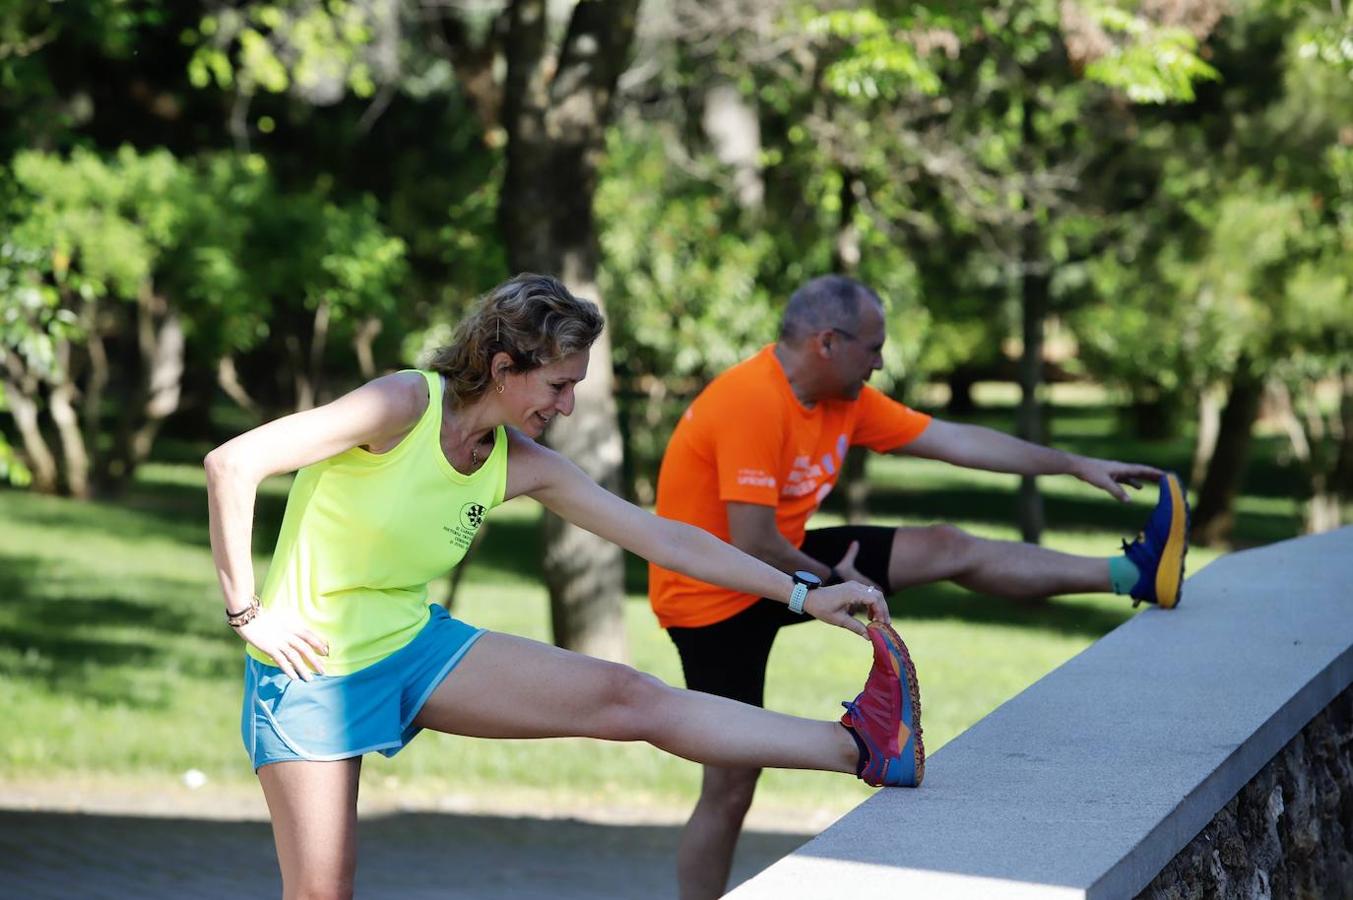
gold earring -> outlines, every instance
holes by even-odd
[[[504,391],[505,387],[504,383],[500,382],[496,386],[496,392],[501,395]]]

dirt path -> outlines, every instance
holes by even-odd
[[[163,900],[186,898],[259,898],[280,896],[280,882],[266,809],[256,784],[214,784],[195,790],[175,781],[71,776],[59,779],[0,780],[0,900],[63,898]],[[674,852],[687,809],[613,806],[549,808],[541,797],[481,798],[418,795],[406,785],[386,785],[375,779],[361,788],[357,897],[406,900],[438,897],[497,898],[675,898]],[[754,807],[735,862],[734,883],[747,879],[802,844],[837,817],[829,810],[794,812]]]
[[[361,822],[357,897],[408,900],[451,897],[494,898],[674,898],[673,859],[680,829],[675,825],[600,824],[567,819],[428,813],[398,813],[365,817]],[[280,882],[268,824],[259,821],[9,810],[0,812],[0,896],[38,900],[53,898],[166,900],[184,898],[235,900],[280,895]],[[744,880],[806,841],[808,833],[745,833],[740,845],[734,880]]]

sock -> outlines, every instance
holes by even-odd
[[[854,729],[848,726],[843,723],[839,723],[850,735],[857,745],[859,756],[856,771],[857,776],[859,778],[865,767],[868,760],[868,752],[866,746]]]
[[[1108,563],[1110,580],[1113,592],[1118,595],[1127,595],[1140,578],[1140,572],[1137,566],[1125,555],[1109,558]]]

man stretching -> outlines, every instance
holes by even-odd
[[[882,302],[872,289],[848,277],[828,276],[809,281],[793,294],[784,313],[778,341],[714,379],[683,415],[667,445],[658,480],[657,514],[702,527],[750,554],[812,584],[854,580],[878,587],[887,595],[911,586],[946,580],[985,594],[1014,599],[1109,591],[1171,608],[1179,602],[1187,537],[1188,509],[1178,478],[1152,467],[1084,457],[1030,443],[986,428],[943,421],[912,410],[864,383],[881,366],[886,327]],[[1075,556],[1024,543],[983,539],[946,524],[917,527],[849,526],[806,530],[806,522],[837,481],[848,448],[854,444],[876,451],[941,460],[963,467],[1024,475],[1072,475],[1126,502],[1125,484],[1138,488],[1143,480],[1160,481],[1160,500],[1141,535],[1112,558]],[[778,602],[713,586],[656,566],[650,566],[649,590],[652,607],[678,649],[688,687],[762,706],[766,663],[778,628],[806,619]],[[758,769],[705,766],[700,797],[681,839],[678,872],[682,900],[720,896],[725,888],[735,845],[759,775]]]

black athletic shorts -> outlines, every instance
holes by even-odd
[[[763,598],[746,609],[724,620],[703,627],[671,627],[666,630],[677,647],[688,688],[722,696],[759,706],[764,706],[764,686],[766,666],[773,641],[780,627],[811,620],[810,616],[792,613],[784,602]],[[852,541],[860,543],[855,563],[856,570],[879,585],[886,596],[891,593],[888,569],[895,529],[883,526],[840,526],[808,531],[799,550],[820,562],[833,566],[840,561]]]

